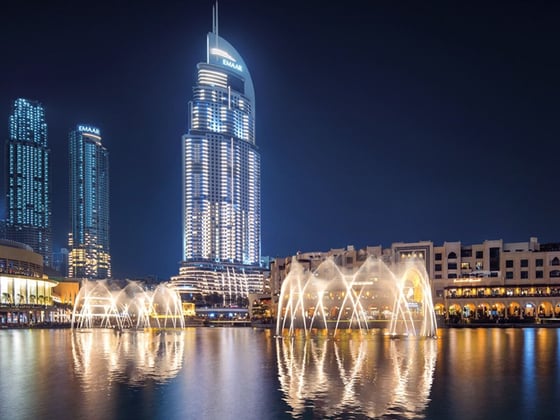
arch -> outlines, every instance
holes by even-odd
[[[441,303],[439,303],[434,305],[434,310],[437,316],[438,315],[444,315],[445,313],[445,306]]]
[[[474,318],[476,313],[476,308],[474,304],[472,303],[468,303],[464,305],[462,309],[462,314],[464,318]]]
[[[490,306],[488,303],[484,302],[485,303],[479,303],[476,308],[476,318],[479,319],[485,319],[490,317]]]
[[[552,317],[554,314],[554,308],[551,302],[547,301],[546,301],[539,303],[538,310],[538,315],[540,318],[547,317]]]
[[[503,303],[499,302],[496,302],[491,305],[490,309],[490,313],[492,318],[504,318],[506,315],[506,307]]]
[[[452,252],[449,253],[447,257],[449,259],[457,259],[457,257],[456,253],[452,251]],[[560,265],[559,263],[558,265]]]
[[[510,302],[507,308],[507,316],[511,318],[517,318],[521,316],[521,305],[519,302],[515,301],[514,302]]]
[[[527,318],[531,318],[536,316],[537,315],[538,307],[534,302],[528,302],[522,307],[523,311],[522,313],[523,317]]]
[[[554,257],[551,261],[551,264],[549,265],[556,266],[560,265],[560,259],[558,257]]]

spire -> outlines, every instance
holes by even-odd
[[[213,22],[212,31],[215,35],[215,37],[216,47],[218,44],[218,1],[216,1],[214,6],[213,7]]]

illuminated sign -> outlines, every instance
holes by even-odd
[[[244,71],[243,70],[242,65],[234,62],[225,58],[222,59],[222,64],[226,66],[234,69],[240,72]]]
[[[97,128],[89,126],[83,125],[78,125],[78,131],[87,133],[94,134],[99,136],[100,134],[100,130]]]

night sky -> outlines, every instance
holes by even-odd
[[[256,92],[257,143],[262,157],[262,255],[285,257],[300,251],[323,251],[347,246],[388,245],[400,241],[460,241],[469,245],[493,238],[515,243],[536,235],[541,243],[560,241],[559,207],[560,111],[560,8],[549,2],[355,1],[351,2],[249,1],[220,1],[219,31],[242,55],[251,72]],[[68,131],[80,122],[98,126],[110,153],[111,245],[114,278],[135,278],[154,275],[164,280],[177,273],[182,254],[181,219],[181,135],[187,131],[187,106],[196,76],[196,64],[205,60],[206,33],[211,30],[213,1],[22,2],[3,8],[0,16],[1,54],[0,77],[0,133],[8,139],[8,121],[14,99],[21,97],[40,101],[45,108],[51,152],[54,249],[66,246],[68,227]]]

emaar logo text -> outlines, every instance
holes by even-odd
[[[241,72],[243,71],[242,65],[239,64],[224,58],[222,60],[222,64],[229,67]]]

